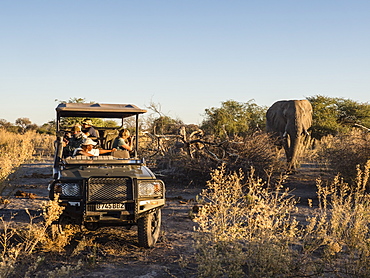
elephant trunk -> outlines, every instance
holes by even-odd
[[[296,166],[297,162],[297,158],[300,142],[300,136],[296,134],[295,134],[291,136],[290,137],[289,143],[290,145],[288,151],[287,159],[289,166],[289,168],[294,169]]]
[[[301,135],[303,132],[304,128],[300,125],[301,120],[299,116],[299,115],[296,114],[294,118],[287,122],[286,129],[285,133],[289,134],[289,138],[287,138],[288,143],[287,141],[288,146],[286,155],[287,157],[288,167],[291,169],[295,169],[297,162],[297,157],[299,149]]]

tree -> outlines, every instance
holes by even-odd
[[[36,124],[29,124],[28,126],[27,124],[26,131],[34,131],[38,130],[39,126]]]
[[[178,132],[179,127],[183,125],[183,122],[180,120],[176,120],[168,116],[160,116],[153,121],[152,126],[153,132],[156,134],[174,134]]]
[[[370,104],[366,103],[361,103],[348,99],[338,99],[338,103],[337,104],[339,112],[339,117],[338,121],[343,125],[348,125],[352,126],[354,124],[358,124],[363,125],[369,128],[370,126]]]
[[[43,124],[42,126],[38,128],[37,132],[41,134],[55,134],[56,128],[56,124],[54,120],[52,120],[48,122]]]
[[[55,99],[56,102],[63,103],[87,103],[87,102],[85,98],[76,97],[72,97],[74,98],[69,98],[69,100],[68,101]],[[89,102],[92,103],[94,102]]]
[[[151,110],[156,114],[159,116],[155,117],[149,117],[149,123],[147,124],[150,130],[155,134],[161,134],[159,135],[168,134],[176,134],[180,127],[181,126],[185,124],[182,121],[178,119],[174,119],[164,114],[161,110],[161,105],[158,103],[154,103],[152,100],[149,105],[145,108],[147,108]]]
[[[119,126],[115,120],[106,120],[103,122],[103,126],[106,127],[119,127]]]
[[[370,105],[367,103],[360,103],[349,99],[341,98],[333,98],[320,95],[306,98],[311,102],[313,108],[313,124],[311,130],[312,137],[319,139],[326,135],[336,135],[340,133],[346,133],[350,131],[355,124],[370,128]]]
[[[244,135],[250,132],[263,128],[265,125],[265,115],[267,108],[265,107],[261,107],[254,103],[254,99],[245,103],[239,102],[233,100],[229,100],[221,103],[221,108],[213,107],[205,110],[205,118],[202,123],[201,128],[207,132],[213,134],[218,137],[225,138],[231,136]]]
[[[7,129],[11,127],[12,125],[11,123],[4,119],[0,119],[0,127],[7,130]]]
[[[18,118],[17,120],[16,118],[15,124],[21,128],[21,132],[23,133],[26,132],[28,126],[32,124],[32,123],[29,118]]]

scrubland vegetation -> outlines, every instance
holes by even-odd
[[[56,139],[52,136],[45,136],[38,134],[34,131],[29,131],[23,134],[9,132],[3,129],[0,129],[0,186],[6,180],[8,176],[16,170],[19,166],[27,161],[34,159],[38,159],[44,156],[50,156],[53,152],[53,141]]]
[[[181,266],[186,267],[195,257],[197,277],[370,277],[370,271],[370,210],[369,179],[370,161],[369,106],[348,100],[328,98],[317,96],[309,98],[314,108],[314,123],[311,139],[306,141],[301,151],[300,162],[311,162],[333,177],[327,180],[316,177],[317,203],[312,203],[304,220],[297,219],[298,203],[292,192],[285,185],[286,176],[282,150],[276,148],[274,142],[263,131],[265,108],[256,106],[253,102],[242,104],[232,101],[224,102],[220,108],[207,109],[203,126],[187,126],[162,114],[150,124],[142,125],[147,127],[142,153],[146,154],[148,161],[167,183],[182,181],[178,186],[196,186],[204,188],[196,201],[200,210],[188,212],[194,223],[194,254],[188,258],[181,257]],[[55,202],[44,203],[44,222],[34,222],[30,214],[30,223],[19,229],[12,220],[2,220],[0,236],[0,277],[67,277],[82,267],[95,264],[99,246],[90,238],[80,237],[78,244],[71,246],[75,230],[62,234],[53,232],[51,222],[59,216],[61,212]],[[52,153],[54,137],[41,134],[25,130],[21,133],[0,129],[0,184],[23,163]],[[77,262],[73,265],[60,263],[58,268],[41,272],[39,267],[44,265],[47,256],[66,253],[66,245]],[[249,118],[247,125],[237,122]]]
[[[357,171],[357,183],[351,187],[337,175],[330,184],[325,185],[318,179],[317,184],[319,204],[306,219],[305,223],[300,223],[293,216],[297,209],[296,201],[289,193],[288,189],[283,190],[279,182],[273,187],[268,186],[251,172],[247,182],[243,183],[244,177],[242,172],[227,174],[224,165],[213,171],[212,176],[201,196],[204,203],[194,221],[199,224],[194,236],[199,277],[370,277],[369,252],[370,199],[365,189],[369,174],[370,162]]]

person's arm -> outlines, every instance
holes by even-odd
[[[94,155],[83,150],[79,150],[78,152],[77,150],[77,155],[81,155],[90,156],[88,157],[94,156]]]
[[[99,149],[99,154],[103,154],[108,153],[114,151],[116,151],[118,149],[114,148],[110,150]]]
[[[132,151],[133,149],[133,137],[130,137],[129,140],[129,144],[128,144],[123,140],[122,139],[122,143],[121,147],[129,151]]]

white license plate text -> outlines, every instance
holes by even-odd
[[[121,203],[106,203],[104,204],[96,204],[96,210],[120,210],[125,209],[125,204]]]

